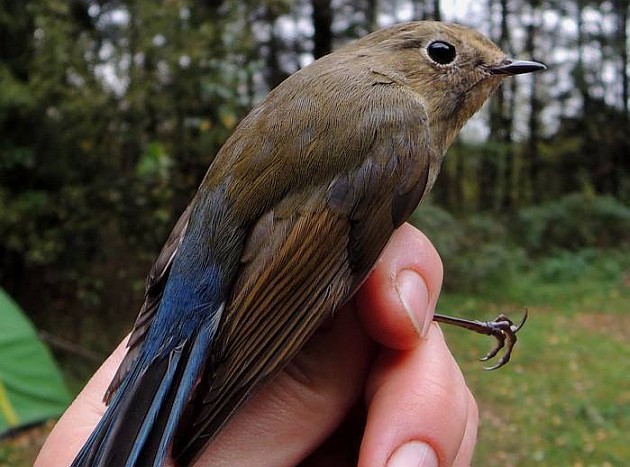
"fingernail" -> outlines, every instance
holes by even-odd
[[[387,467],[437,467],[439,466],[437,455],[430,445],[423,442],[413,441],[399,447],[392,455],[388,461]]]
[[[396,279],[396,285],[397,291],[406,312],[414,326],[420,337],[425,337],[428,333],[431,320],[427,312],[428,302],[428,291],[426,283],[418,273],[409,269],[405,269],[400,272]]]

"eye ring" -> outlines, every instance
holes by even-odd
[[[452,63],[455,59],[457,55],[455,47],[451,44],[444,41],[438,40],[430,43],[427,47],[427,53],[430,58],[436,63],[442,65],[446,65]]]

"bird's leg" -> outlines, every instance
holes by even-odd
[[[517,341],[516,333],[522,328],[528,316],[526,309],[519,324],[515,325],[513,321],[505,315],[501,314],[491,321],[485,321],[469,320],[437,314],[434,315],[434,320],[438,322],[454,325],[486,335],[494,337],[497,341],[496,346],[492,349],[480,360],[486,361],[496,356],[501,349],[505,346],[507,339],[507,348],[496,364],[492,366],[483,368],[486,370],[492,370],[497,369],[508,363],[513,349]]]

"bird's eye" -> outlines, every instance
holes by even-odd
[[[451,63],[455,59],[456,55],[456,51],[454,46],[446,42],[442,41],[434,41],[427,46],[427,52],[430,58],[434,61],[439,64],[444,65]]]

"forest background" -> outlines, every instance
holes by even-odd
[[[472,357],[484,354],[485,339],[449,331],[447,335],[481,404],[482,426],[475,465],[623,465],[630,457],[627,435],[630,430],[630,120],[628,0],[451,0],[297,0],[236,1],[232,0],[29,0],[3,0],[0,12],[0,284],[20,303],[55,352],[74,391],[129,329],[142,300],[144,276],[174,222],[192,195],[218,149],[250,107],[292,72],[345,43],[379,27],[413,19],[437,19],[462,22],[486,33],[512,56],[545,62],[549,71],[507,81],[481,113],[470,122],[450,152],[430,200],[414,214],[413,221],[433,239],[445,263],[445,292],[440,311],[488,320],[502,310],[517,315],[526,306],[532,315],[510,367],[499,372],[482,373]],[[30,456],[11,445],[0,446],[0,461],[18,465]]]

